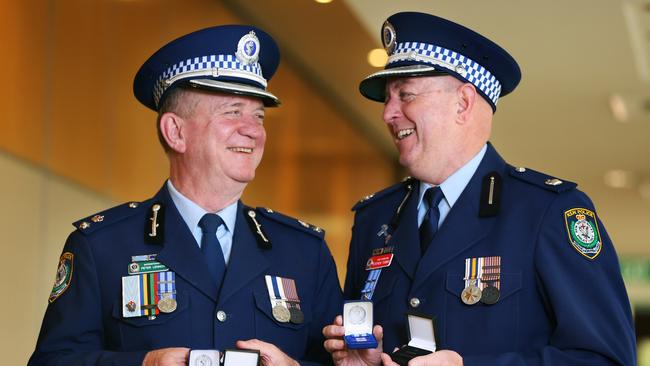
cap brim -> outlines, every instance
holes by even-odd
[[[381,102],[385,102],[385,87],[386,79],[390,77],[413,77],[431,75],[444,75],[449,74],[443,69],[438,69],[433,66],[418,64],[416,65],[409,65],[385,69],[370,75],[360,82],[359,89],[362,95],[371,100]]]
[[[273,94],[262,89],[249,85],[230,82],[226,82],[210,79],[192,79],[187,83],[191,86],[203,89],[219,91],[227,93],[257,97],[261,98],[265,107],[278,107],[282,102]]]

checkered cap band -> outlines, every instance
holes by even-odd
[[[159,77],[154,86],[154,100],[157,106],[165,90],[172,84],[169,80],[175,80],[192,76],[198,77],[203,76],[232,76],[250,80],[259,84],[266,90],[267,82],[262,75],[262,69],[258,62],[247,65],[240,62],[235,55],[210,55],[185,60],[171,66]]]
[[[431,44],[415,42],[405,42],[403,43],[398,43],[393,53],[389,58],[387,62],[387,66],[400,61],[412,60],[442,67],[454,72],[460,75],[480,90],[496,105],[501,92],[501,84],[488,70],[473,60],[465,56],[451,50]]]

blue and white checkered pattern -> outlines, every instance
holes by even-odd
[[[154,86],[154,100],[157,106],[165,90],[172,84],[169,79],[179,79],[186,75],[194,77],[203,75],[216,77],[219,76],[233,76],[250,80],[259,84],[265,90],[267,86],[267,81],[262,75],[262,70],[259,63],[243,64],[237,59],[235,55],[211,55],[184,60],[171,66],[160,76]]]
[[[415,42],[405,42],[403,43],[398,43],[393,53],[389,58],[387,62],[387,66],[400,61],[410,60],[414,60],[445,68],[460,75],[479,89],[496,105],[501,92],[501,83],[485,68],[473,60],[461,54],[445,48],[431,44]]]

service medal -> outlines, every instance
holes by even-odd
[[[484,304],[489,305],[495,304],[499,300],[500,294],[500,293],[499,289],[494,286],[486,286],[481,292],[480,302]]]
[[[282,323],[286,323],[290,321],[291,317],[290,311],[285,307],[279,304],[273,307],[272,312],[273,316],[277,321]]]
[[[481,298],[482,293],[480,289],[475,285],[472,284],[464,289],[461,294],[461,300],[467,305],[473,305],[477,303]]]
[[[298,308],[292,306],[292,307],[289,308],[290,316],[290,322],[294,324],[302,324],[304,321],[304,313]]]
[[[160,311],[164,313],[170,313],[174,312],[177,308],[177,301],[173,298],[169,297],[165,297],[158,301],[157,306]]]

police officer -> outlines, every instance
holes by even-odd
[[[323,345],[322,329],[341,307],[341,292],[334,263],[320,228],[267,209],[248,207],[239,200],[262,158],[266,135],[263,123],[265,107],[276,107],[280,101],[265,88],[279,63],[279,48],[267,33],[251,26],[231,25],[204,29],[176,39],[153,54],[138,71],[134,81],[134,94],[141,103],[158,113],[158,133],[170,162],[170,177],[154,197],[143,202],[130,202],[78,221],[63,250],[41,332],[29,365],[186,365],[193,358],[200,364],[217,364],[209,350],[223,350],[235,347],[258,350],[265,365],[289,365],[332,362]]]
[[[377,193],[353,206],[356,213],[350,248],[344,298],[370,298],[374,303],[375,336],[383,337],[383,351],[390,352],[410,341],[404,314],[413,310],[434,318],[434,334],[424,338],[439,351],[413,359],[409,365],[591,365],[635,365],[635,338],[630,307],[613,245],[589,198],[576,188],[576,184],[529,169],[507,165],[488,140],[498,99],[514,90],[521,76],[517,63],[502,47],[459,24],[427,14],[408,12],[391,15],[381,28],[382,39],[389,56],[385,69],[367,77],[360,84],[360,92],[369,99],[384,103],[383,118],[399,152],[399,161],[413,177]],[[347,349],[342,340],[341,318],[322,330],[328,339],[325,343],[337,364],[378,364],[381,348],[361,352]],[[380,356],[384,364],[395,364],[386,353]],[[380,255],[392,257],[392,262],[377,260]]]

